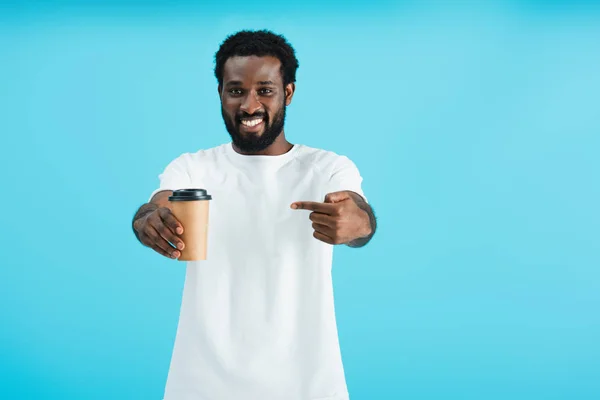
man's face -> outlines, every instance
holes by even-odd
[[[261,57],[252,56],[244,57],[235,56],[228,59],[224,65],[223,78],[223,86],[219,88],[222,107],[222,114],[225,124],[234,144],[242,151],[251,153],[261,151],[270,146],[283,131],[286,106],[290,104],[295,85],[291,84],[284,88],[280,68],[281,64],[277,58],[269,56]]]

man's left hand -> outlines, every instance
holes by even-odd
[[[352,196],[353,192],[343,191],[326,194],[324,202],[319,202],[301,201],[292,203],[291,208],[296,209],[308,210],[312,211],[309,216],[314,230],[313,236],[317,239],[332,245],[342,244],[346,244],[360,238],[366,237],[371,234],[371,229],[369,217],[366,211],[359,207]]]

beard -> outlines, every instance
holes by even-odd
[[[234,119],[227,115],[223,107],[221,109],[224,122],[227,130],[235,146],[245,153],[254,153],[262,151],[269,147],[277,138],[283,130],[286,113],[286,105],[284,103],[274,116],[272,121],[267,113],[256,113],[252,116],[259,116],[263,117],[263,122],[265,127],[262,133],[250,133],[242,134],[239,129],[241,124],[240,119],[250,117],[248,113],[241,112],[237,114]]]

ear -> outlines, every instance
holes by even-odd
[[[218,92],[220,98],[221,96],[222,86],[220,83],[218,86]]]
[[[294,95],[295,91],[295,84],[293,83],[289,83],[285,88],[285,105],[288,106],[291,104],[293,95]]]

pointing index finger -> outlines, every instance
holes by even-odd
[[[327,214],[331,214],[335,211],[336,207],[334,204],[325,203],[319,202],[305,201],[296,202],[292,203],[291,208],[294,209],[300,209],[314,211],[320,213]]]

